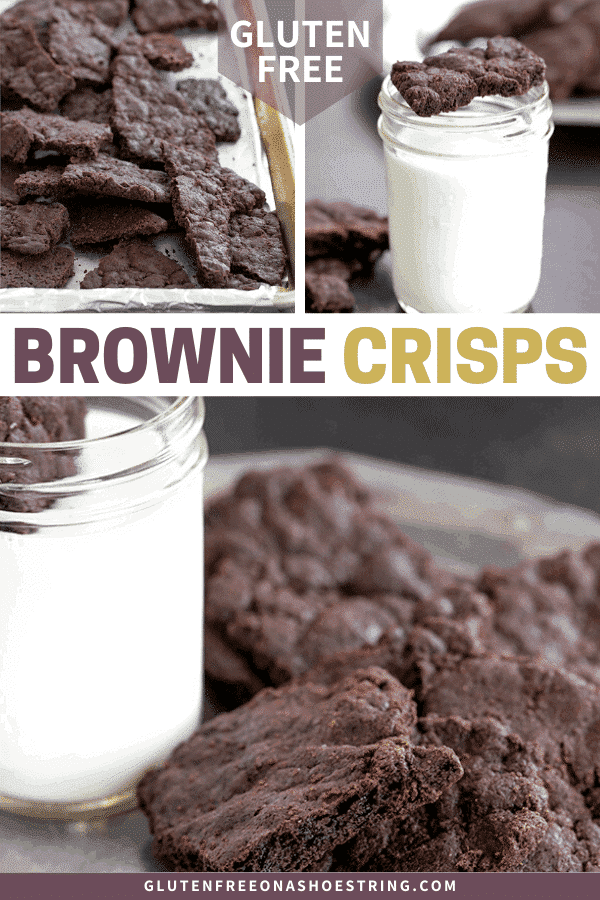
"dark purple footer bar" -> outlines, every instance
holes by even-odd
[[[342,895],[354,897],[398,897],[418,894],[425,900],[435,897],[454,898],[458,900],[597,900],[600,896],[600,873],[581,874],[535,873],[503,874],[489,873],[431,874],[362,873],[336,874],[200,874],[9,874],[0,876],[0,895],[8,900],[134,900],[141,898],[148,900],[164,900],[169,897],[260,897],[267,900],[300,895],[318,900]]]

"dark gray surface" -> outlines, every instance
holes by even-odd
[[[600,312],[600,128],[558,127],[551,139],[541,282],[533,302],[533,312]],[[306,126],[306,199],[321,198],[328,201],[343,199],[386,213],[387,203],[382,144],[376,130],[378,111],[376,100],[380,82],[377,78],[362,89],[308,122]],[[399,312],[389,276],[380,264],[371,282],[353,281],[352,289],[357,298],[357,312]]]
[[[329,447],[382,458],[438,471],[471,476],[536,491],[560,501],[581,506],[600,513],[600,399],[596,397],[546,397],[456,398],[399,397],[387,398],[208,398],[206,428],[211,454],[290,447]]]

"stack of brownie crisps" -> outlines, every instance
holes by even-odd
[[[471,580],[446,573],[379,510],[371,495],[333,458],[306,468],[247,473],[228,494],[210,503],[206,518],[206,673],[215,701],[237,708],[219,714],[176,749],[163,769],[144,776],[138,794],[154,835],[154,853],[167,868],[179,871],[600,871],[600,544],[502,570],[489,567]]]
[[[222,21],[215,3],[198,0],[134,0],[130,32],[121,27],[129,14],[129,0],[87,3],[80,0],[22,0],[1,16],[2,68],[2,287],[64,288],[74,272],[74,250],[104,251],[97,268],[84,275],[81,288],[147,287],[152,288],[236,288],[253,291],[262,284],[281,285],[286,266],[286,255],[277,215],[266,208],[264,191],[218,163],[217,141],[236,141],[240,136],[238,113],[218,80],[183,79],[172,90],[158,70],[178,72],[192,65],[193,57],[172,30],[184,27],[216,32]],[[180,231],[195,277],[154,247],[152,237]]]
[[[349,285],[353,276],[371,276],[375,264],[381,255],[389,246],[388,220],[372,210],[341,201],[330,203],[319,200],[314,200],[306,204],[305,218],[306,288],[306,308],[308,312],[327,313],[344,313],[354,311],[355,299]]]

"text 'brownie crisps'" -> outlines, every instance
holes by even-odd
[[[457,47],[419,61],[397,61],[381,89],[379,130],[385,149],[394,290],[401,306],[406,312],[505,313],[524,311],[534,297],[540,278],[548,144],[552,129],[545,60],[514,38],[494,35],[481,47]]]

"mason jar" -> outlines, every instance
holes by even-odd
[[[199,398],[115,397],[88,399],[85,439],[58,443],[0,443],[0,621],[0,808],[29,815],[79,819],[127,808],[135,803],[135,786],[143,772],[162,761],[176,744],[189,736],[198,724],[202,706],[203,564],[203,471],[208,454],[203,430],[204,406]]]
[[[549,139],[553,131],[552,110],[546,82],[520,97],[478,97],[459,111],[423,118],[412,110],[387,77],[379,94],[379,129],[385,151],[394,289],[401,307],[407,312],[436,313],[508,313],[526,310],[538,288],[540,273]]]

